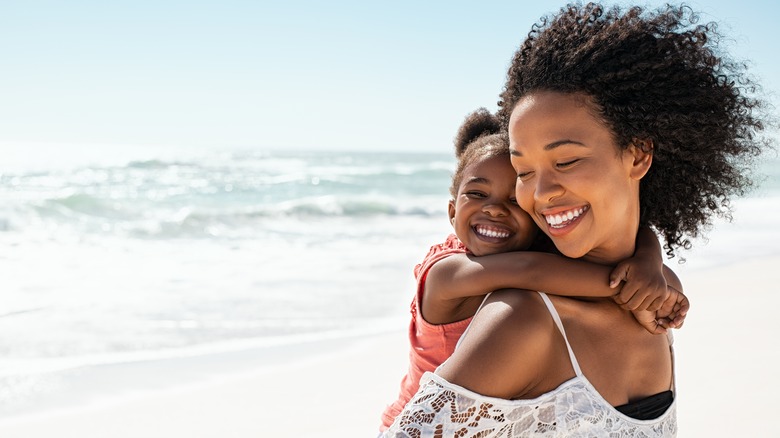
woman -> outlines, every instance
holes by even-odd
[[[500,106],[511,139],[512,164],[518,175],[517,200],[564,255],[611,266],[633,253],[638,226],[652,226],[665,237],[667,253],[689,245],[688,237],[696,236],[714,215],[727,212],[728,198],[749,186],[740,166],[760,151],[760,102],[744,94],[752,84],[739,67],[714,52],[715,28],[695,25],[696,17],[688,9],[670,7],[650,14],[637,7],[624,12],[591,5],[568,7],[534,28],[513,59]],[[452,357],[421,381],[420,390],[384,436],[670,436],[676,433],[673,361],[670,339],[644,331],[629,313],[610,300],[555,297],[536,292],[498,291],[488,297]]]

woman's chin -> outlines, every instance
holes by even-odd
[[[561,254],[565,256],[570,258],[577,259],[585,256],[588,252],[588,248],[580,242],[573,239],[560,239],[552,238],[553,243]]]

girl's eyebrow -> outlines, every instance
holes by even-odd
[[[486,178],[482,177],[470,177],[466,182],[466,184],[476,183],[481,184],[486,184],[490,182],[490,180]]]
[[[587,146],[583,143],[578,141],[567,139],[563,139],[565,140],[561,140],[553,142],[544,146],[544,150],[547,151],[552,150],[558,147],[569,144],[585,147]],[[523,156],[521,152],[514,148],[510,146],[510,155],[519,157]]]

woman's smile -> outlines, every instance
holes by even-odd
[[[561,236],[567,234],[576,227],[584,216],[589,210],[589,205],[558,211],[549,211],[541,214],[548,226],[549,233],[554,236]]]

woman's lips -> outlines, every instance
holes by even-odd
[[[560,236],[570,232],[589,209],[588,205],[584,206],[542,214],[547,223],[550,234],[554,236]]]

